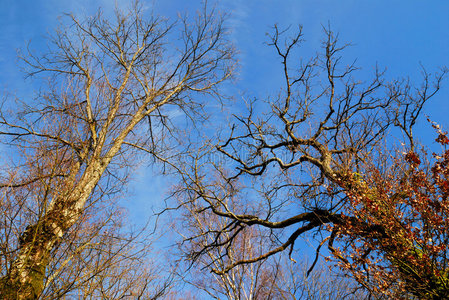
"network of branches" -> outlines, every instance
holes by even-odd
[[[64,23],[51,37],[46,52],[22,51],[20,57],[27,70],[27,77],[36,78],[40,88],[33,100],[7,94],[0,109],[0,140],[4,154],[0,174],[0,299],[60,299],[67,296],[85,299],[134,299],[179,298],[175,286],[184,283],[217,299],[334,299],[389,298],[444,299],[449,297],[448,245],[449,138],[437,123],[432,123],[441,152],[431,154],[415,140],[414,127],[422,118],[423,108],[439,91],[447,69],[431,73],[421,68],[422,82],[414,86],[409,79],[388,79],[377,66],[370,77],[343,56],[347,47],[329,27],[324,27],[321,47],[310,59],[299,56],[304,43],[302,26],[295,32],[274,27],[267,43],[277,58],[282,85],[273,97],[243,97],[253,100],[230,103],[226,87],[235,72],[237,56],[227,29],[225,17],[205,4],[199,12],[169,20],[144,10],[137,0],[128,11],[117,11],[112,18],[100,12],[85,19],[66,14]],[[178,180],[172,187],[168,207],[158,217],[170,216],[171,226],[180,237],[173,266],[163,272],[153,247],[156,236],[148,227],[132,230],[122,205],[135,170],[142,163],[160,166]],[[316,248],[310,260],[299,258],[306,239]],[[223,115],[237,107],[229,117]]]

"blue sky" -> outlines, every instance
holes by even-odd
[[[208,2],[217,4],[218,9],[230,13],[228,25],[232,30],[232,38],[239,52],[240,65],[235,89],[259,97],[275,92],[281,81],[280,65],[272,49],[263,44],[267,41],[266,34],[275,23],[283,26],[303,24],[306,42],[304,54],[312,54],[319,45],[322,38],[322,25],[330,24],[334,31],[339,32],[341,40],[354,44],[346,52],[348,59],[357,59],[357,64],[367,72],[372,72],[376,63],[388,69],[388,76],[395,77],[409,76],[414,80],[419,79],[420,63],[431,72],[442,66],[449,66],[449,1],[386,0],[295,0],[223,0]],[[100,5],[107,14],[111,12],[115,6],[124,7],[131,1],[45,0],[0,0],[0,91],[14,92],[23,97],[31,97],[34,88],[29,81],[24,81],[16,56],[16,50],[25,46],[29,40],[33,48],[39,49],[45,46],[44,37],[58,25],[58,17],[65,12],[72,12],[79,15],[92,13]],[[163,198],[166,181],[160,177],[153,177],[151,169],[141,169],[137,176],[137,181],[133,186],[136,195],[130,212],[140,218],[151,212],[151,207]],[[448,130],[449,100],[449,79],[441,91],[429,104],[425,109],[425,113]],[[157,13],[171,17],[176,16],[177,11],[193,11],[200,6],[201,1],[185,0],[156,0],[147,2],[147,7],[154,7]],[[425,133],[430,131],[425,118],[421,118],[421,129],[418,133],[426,143],[432,140]],[[150,177],[152,184],[147,184]]]
[[[413,79],[418,77],[420,63],[431,72],[440,66],[449,65],[449,1],[389,0],[364,1],[350,0],[285,0],[281,1],[267,0],[222,0],[208,2],[217,4],[219,9],[230,14],[229,26],[233,29],[232,37],[240,52],[240,63],[238,89],[263,97],[278,87],[280,79],[280,68],[272,49],[264,45],[267,40],[265,33],[275,24],[283,26],[303,24],[306,43],[304,53],[309,54],[316,50],[322,37],[322,25],[330,24],[334,31],[339,32],[342,41],[351,42],[354,46],[345,51],[349,59],[357,59],[357,64],[370,72],[376,63],[388,69],[388,74],[392,76],[409,76]],[[108,14],[117,6],[125,7],[132,1],[118,0],[77,1],[61,0],[0,0],[0,88],[21,93],[32,91],[29,87],[30,82],[24,82],[16,58],[16,50],[24,47],[29,40],[33,48],[38,49],[45,45],[44,37],[58,25],[58,17],[65,12],[72,12],[78,15],[85,15],[93,12],[99,5]],[[178,11],[193,11],[202,5],[200,0],[152,0],[146,2],[146,6],[155,8],[156,12],[173,18]],[[427,107],[426,112],[436,121],[445,124],[445,117],[449,112],[448,98],[449,84],[445,87],[436,100]]]

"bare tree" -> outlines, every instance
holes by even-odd
[[[222,255],[220,249],[211,249],[197,259],[190,255],[210,243],[212,236],[203,234],[205,230],[214,224],[224,225],[225,220],[215,215],[197,214],[199,207],[193,202],[185,204],[186,212],[180,217],[176,218],[174,226],[187,240],[192,239],[193,243],[188,245],[193,249],[186,249],[183,242],[178,246],[187,260],[189,272],[184,273],[183,280],[196,289],[204,291],[211,297],[215,299],[274,299],[278,292],[277,279],[280,275],[279,264],[275,262],[260,261],[252,265],[235,268],[224,274],[214,274],[209,272],[209,267],[221,268],[234,261],[257,256],[263,251],[264,242],[254,228],[249,228],[242,233],[231,247],[225,249],[227,256]]]
[[[376,239],[390,238],[381,234],[386,231],[384,224],[366,222],[347,213],[348,194],[362,195],[366,190],[361,182],[353,179],[364,175],[368,161],[384,161],[383,154],[386,138],[390,132],[402,133],[410,148],[415,148],[412,131],[425,103],[436,94],[447,71],[433,75],[423,71],[423,84],[414,88],[407,79],[387,81],[377,67],[372,79],[363,81],[355,78],[358,69],[352,62],[346,63],[341,53],[348,46],[339,44],[338,37],[330,29],[325,29],[322,51],[308,60],[299,60],[296,52],[303,41],[301,28],[293,38],[283,38],[284,33],[275,27],[270,43],[281,62],[284,85],[273,99],[249,101],[247,115],[236,116],[228,131],[223,131],[220,137],[212,137],[209,148],[203,148],[183,164],[184,168],[179,171],[184,179],[179,192],[189,201],[197,204],[196,212],[206,215],[217,215],[227,221],[205,225],[201,232],[186,241],[194,243],[207,237],[207,243],[200,247],[191,247],[192,255],[197,258],[208,255],[212,249],[219,251],[218,258],[228,257],[226,265],[211,265],[214,273],[222,276],[241,266],[259,262],[285,250],[292,256],[296,240],[305,235],[316,238],[317,255],[311,266],[316,264],[321,246],[326,245],[331,256],[338,260],[341,252],[337,249],[345,228],[356,223],[360,225],[359,237],[377,231]],[[255,226],[268,247],[261,255],[231,259],[228,249],[237,244],[245,231]],[[356,239],[349,240],[349,248]],[[216,160],[218,154],[222,154],[222,159]]]
[[[177,110],[185,113],[189,122],[205,117],[202,110],[204,95],[218,96],[217,85],[230,77],[233,66],[233,49],[226,36],[222,18],[205,8],[191,18],[187,16],[173,22],[143,11],[137,2],[128,12],[117,12],[113,21],[104,18],[101,12],[83,21],[68,15],[70,25],[58,28],[46,53],[38,56],[28,51],[21,56],[30,68],[29,76],[43,75],[41,91],[34,99],[5,100],[0,117],[0,130],[2,141],[13,153],[11,163],[7,162],[3,167],[1,190],[1,229],[5,234],[2,244],[0,299],[23,299],[43,297],[57,298],[75,287],[86,297],[117,298],[142,294],[150,279],[133,269],[125,276],[126,269],[118,268],[143,257],[130,243],[136,238],[120,232],[118,212],[108,210],[111,199],[119,194],[128,180],[139,152],[161,160],[167,151],[173,151],[177,144],[175,127],[181,122],[171,118]],[[89,265],[96,265],[94,269],[83,269]],[[140,290],[131,288],[135,284],[140,285]]]
[[[203,255],[196,258],[188,255],[197,253],[212,241],[213,236],[204,232],[213,225],[225,226],[226,219],[215,215],[197,214],[199,207],[192,202],[185,204],[188,211],[181,217],[185,221],[177,220],[179,231],[183,233],[187,240],[191,239],[198,244],[189,244],[195,249],[187,249],[182,246],[186,243],[180,243],[180,249],[185,253],[187,261],[190,265],[187,272],[180,274],[185,282],[215,299],[364,299],[368,296],[360,290],[355,281],[337,274],[332,274],[328,268],[321,264],[315,268],[312,273],[308,271],[309,265],[306,260],[299,263],[294,262],[285,255],[281,254],[247,265],[238,265],[222,275],[210,272],[210,268],[221,269],[235,262],[260,256],[267,247],[267,236],[262,236],[257,227],[246,227],[235,239],[233,243],[210,249]],[[230,238],[230,232],[224,232],[225,238]]]

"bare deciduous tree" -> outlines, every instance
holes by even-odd
[[[275,26],[270,45],[280,58],[284,84],[275,97],[265,101],[257,99],[248,103],[247,115],[236,116],[234,124],[218,138],[212,137],[210,143],[211,147],[202,149],[183,164],[184,168],[179,170],[184,180],[179,191],[186,198],[185,202],[197,203],[196,213],[207,215],[217,215],[227,221],[206,225],[200,233],[187,240],[194,244],[207,238],[207,243],[200,247],[191,247],[193,257],[206,256],[215,248],[219,259],[226,258],[227,265],[211,266],[216,275],[225,275],[237,267],[259,262],[285,250],[292,254],[297,240],[307,234],[316,238],[317,256],[323,245],[327,245],[330,254],[338,260],[342,230],[351,224],[359,224],[359,235],[385,231],[384,224],[366,222],[347,213],[348,193],[362,194],[366,189],[354,178],[365,173],[368,161],[382,161],[386,135],[391,131],[401,132],[412,149],[414,145],[412,130],[426,102],[437,93],[447,70],[433,75],[423,71],[423,84],[414,88],[406,79],[387,81],[377,67],[372,79],[363,81],[356,78],[358,68],[352,63],[346,63],[341,53],[347,46],[339,44],[337,36],[326,28],[321,52],[307,61],[299,60],[296,51],[303,41],[301,29],[293,38],[283,38],[284,33]],[[244,232],[255,226],[269,248],[259,255],[232,260],[228,250],[237,243]],[[217,154],[221,154],[224,158],[217,160]]]
[[[38,56],[28,51],[21,56],[30,68],[29,76],[44,75],[41,90],[36,99],[5,100],[0,117],[0,131],[3,144],[14,153],[11,162],[4,162],[1,186],[1,231],[5,234],[2,240],[0,294],[1,299],[19,299],[43,297],[57,298],[76,288],[78,294],[90,298],[136,297],[145,291],[150,279],[144,269],[126,267],[143,256],[131,243],[136,238],[129,233],[123,233],[116,212],[107,205],[123,188],[140,152],[155,158],[163,158],[165,152],[176,146],[176,121],[169,117],[178,111],[186,112],[189,122],[205,117],[202,110],[204,95],[218,96],[217,85],[230,77],[233,66],[233,49],[226,36],[222,18],[205,8],[191,18],[185,17],[173,22],[143,11],[137,2],[129,12],[117,12],[113,21],[104,18],[101,13],[83,20],[68,15],[70,25],[59,28],[51,40],[47,53]]]
[[[212,266],[219,269],[234,261],[257,256],[263,251],[264,242],[254,228],[249,228],[240,234],[231,247],[226,248],[227,257],[222,255],[220,249],[210,249],[202,256],[197,259],[189,254],[196,252],[210,243],[212,236],[203,234],[206,229],[217,224],[223,227],[226,220],[215,215],[197,214],[199,207],[192,201],[183,206],[188,209],[183,216],[176,219],[175,227],[187,240],[191,239],[195,242],[188,245],[194,249],[184,249],[184,243],[180,243],[180,249],[190,265],[187,276],[183,276],[185,281],[192,286],[209,294],[210,297],[217,299],[278,299],[275,295],[279,293],[278,279],[280,275],[279,263],[274,262],[260,261],[255,264],[232,269],[227,274],[216,274],[210,273],[209,268]]]
[[[306,260],[297,263],[291,260],[287,256],[282,254],[257,261],[252,264],[236,266],[224,274],[217,274],[210,272],[210,268],[221,269],[235,262],[260,256],[267,247],[267,237],[260,234],[257,227],[247,227],[241,231],[232,244],[227,244],[220,247],[211,248],[203,255],[197,258],[188,256],[193,253],[197,253],[207,245],[214,241],[209,240],[214,237],[205,233],[211,226],[224,226],[227,219],[214,215],[198,214],[199,207],[191,202],[184,204],[188,211],[182,218],[185,222],[178,220],[177,223],[180,231],[186,236],[186,240],[192,239],[199,244],[189,244],[195,249],[185,249],[181,243],[180,248],[185,252],[187,260],[190,264],[189,272],[183,273],[183,280],[196,289],[203,291],[215,299],[364,299],[368,296],[360,290],[355,281],[331,273],[329,269],[321,264],[314,269],[312,273],[308,272],[309,265]],[[230,232],[224,232],[225,238],[230,238]]]

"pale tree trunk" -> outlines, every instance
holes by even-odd
[[[59,241],[62,236],[80,217],[85,203],[91,194],[93,189],[97,184],[106,167],[97,162],[91,164],[86,170],[83,177],[70,194],[63,198],[55,199],[54,203],[45,215],[40,219],[38,223],[28,226],[26,231],[21,236],[19,253],[12,265],[8,275],[0,279],[0,299],[34,299],[39,297],[43,289],[46,268],[50,260],[49,256],[51,251]]]
[[[57,75],[66,86],[61,91],[51,83],[48,87],[49,93],[40,98],[41,106],[26,108],[17,120],[10,121],[0,109],[0,126],[5,127],[1,134],[11,137],[18,149],[31,149],[23,156],[38,154],[35,162],[31,159],[27,170],[33,176],[40,157],[49,158],[50,164],[55,162],[36,177],[45,176],[57,169],[62,179],[48,188],[45,182],[41,183],[50,196],[38,197],[39,212],[33,212],[39,221],[23,221],[31,223],[21,235],[11,263],[2,269],[4,277],[0,278],[0,299],[36,299],[43,293],[47,267],[52,261],[51,254],[69,231],[72,226],[80,220],[88,200],[95,192],[95,188],[102,177],[117,181],[115,176],[105,172],[112,159],[128,163],[127,150],[131,147],[163,160],[155,150],[158,142],[165,148],[167,143],[153,140],[153,129],[166,128],[172,133],[167,111],[162,111],[162,106],[177,107],[189,112],[189,119],[193,116],[203,120],[202,101],[193,100],[192,94],[217,95],[216,86],[230,77],[234,65],[233,48],[225,38],[222,19],[216,17],[206,9],[189,23],[187,17],[181,20],[179,28],[156,18],[144,18],[137,0],[130,13],[117,13],[117,23],[113,24],[99,15],[82,22],[71,16],[72,28],[59,31],[55,38],[55,50],[41,59],[32,55],[22,58],[33,70],[30,74],[45,72]],[[171,46],[184,50],[178,54],[172,54]],[[180,45],[167,46],[174,40],[179,41]],[[23,115],[32,115],[29,123]],[[180,28],[180,35],[170,32]],[[13,185],[3,184],[6,191]],[[123,144],[129,148],[121,149]]]
[[[12,264],[8,275],[0,279],[0,299],[37,299],[43,290],[46,268],[51,258],[50,253],[60,240],[63,235],[77,222],[83,211],[86,202],[96,186],[112,159],[120,150],[126,137],[139,122],[147,115],[157,109],[157,105],[147,109],[142,105],[124,129],[120,132],[110,148],[105,155],[100,157],[101,150],[103,146],[107,130],[100,134],[100,141],[91,159],[78,182],[73,184],[75,176],[68,176],[67,185],[74,187],[60,197],[54,199],[45,215],[35,224],[28,226],[26,231],[21,235],[19,254]],[[164,98],[161,104],[168,102],[171,97],[181,89],[178,87]],[[72,169],[72,174],[79,171],[78,165]],[[124,85],[129,77],[125,75]],[[111,113],[110,119],[114,119],[114,113]],[[116,97],[120,97],[120,89]]]

